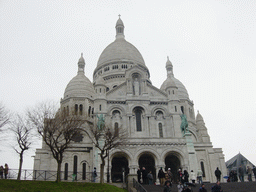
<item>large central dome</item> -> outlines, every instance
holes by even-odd
[[[101,67],[106,65],[110,63],[122,63],[122,62],[142,65],[143,66],[145,67],[145,63],[143,58],[137,48],[130,43],[125,40],[124,35],[124,25],[120,17],[117,21],[116,26],[116,40],[110,44],[105,48],[100,56],[97,65],[98,70]]]
[[[97,67],[102,66],[110,62],[121,61],[128,61],[142,65],[145,65],[144,59],[140,53],[137,48],[123,38],[117,38],[116,40],[105,48],[99,58],[97,65]]]

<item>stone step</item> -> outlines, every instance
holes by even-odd
[[[256,183],[255,181],[253,182],[239,182],[225,183],[221,183],[222,190],[225,192],[256,192]],[[149,192],[163,192],[164,187],[163,187],[159,185],[143,185],[144,188]],[[205,183],[205,188],[206,188],[208,192],[211,192],[211,187],[215,184],[213,183]],[[198,192],[201,185],[197,183],[195,187],[192,187],[193,191],[194,192]],[[172,192],[177,192],[177,185],[175,184],[173,184],[172,188]]]

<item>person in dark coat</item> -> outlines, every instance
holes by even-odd
[[[205,190],[205,185],[203,183],[199,189],[199,192],[207,192],[206,188]]]
[[[254,175],[256,179],[256,167],[254,165],[252,170],[254,174]]]
[[[164,186],[164,191],[162,192],[171,192],[171,185],[170,181],[166,181],[165,188]]]
[[[7,177],[9,169],[8,164],[6,162],[4,169],[4,174],[6,180],[7,178]]]
[[[184,170],[184,174],[183,172],[184,176],[184,182],[190,182],[188,181],[189,175],[187,171],[188,170]]]
[[[0,178],[3,179],[3,176],[4,168],[1,164],[0,169]]]
[[[142,176],[143,184],[148,184],[147,179],[147,172],[145,168],[146,167],[143,167],[141,173],[142,171]]]
[[[158,177],[160,181],[160,185],[163,186],[164,185],[165,175],[164,171],[163,171],[162,167],[161,167],[158,173]]]
[[[239,170],[238,168],[239,178],[242,183],[243,181],[244,183],[244,170],[242,166],[240,164]]]
[[[215,175],[217,179],[217,181],[220,181],[221,172],[217,166],[217,169],[215,171]]]
[[[140,168],[138,168],[137,173],[137,178],[139,183],[141,183],[141,173]]]
[[[212,192],[223,192],[223,190],[221,190],[220,181],[216,181],[218,182],[211,188],[212,190]]]

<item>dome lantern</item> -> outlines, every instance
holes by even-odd
[[[78,62],[78,74],[80,72],[84,73],[85,62],[83,57],[83,53],[81,53],[81,56]]]
[[[121,16],[119,13],[118,17],[119,15],[119,19],[117,21],[115,29],[116,27],[116,39],[120,38],[124,38],[124,26],[123,22],[120,17]]]
[[[170,60],[169,61],[169,56],[167,56],[166,68],[167,72],[167,77],[173,77],[173,66]]]

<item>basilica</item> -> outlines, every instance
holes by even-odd
[[[119,18],[116,23],[116,33],[115,40],[106,47],[99,57],[96,68],[93,73],[93,83],[84,75],[85,61],[82,54],[78,62],[78,71],[76,76],[67,84],[63,97],[60,102],[61,109],[67,111],[78,111],[80,115],[86,115],[91,122],[96,123],[97,115],[104,115],[106,123],[117,128],[121,127],[127,131],[128,135],[128,143],[121,148],[112,149],[109,155],[108,164],[105,168],[104,173],[109,167],[110,182],[117,182],[122,180],[122,169],[126,175],[136,175],[138,168],[144,167],[152,172],[156,180],[158,171],[161,167],[166,170],[170,168],[175,178],[179,169],[197,172],[201,169],[204,182],[215,182],[216,178],[214,172],[217,167],[221,170],[223,175],[226,175],[226,169],[223,152],[221,148],[214,148],[210,140],[204,120],[200,113],[195,114],[194,109],[194,103],[190,98],[185,86],[174,75],[174,67],[168,57],[165,65],[166,71],[166,79],[162,84],[160,88],[155,87],[150,80],[150,73],[144,60],[138,49],[126,40],[124,34],[124,22]],[[101,161],[97,150],[89,139],[85,135],[79,140],[75,140],[72,145],[65,153],[61,169],[63,173],[62,180],[70,180],[68,173],[77,173],[77,180],[88,180],[87,174],[92,172],[95,167],[98,173]],[[42,148],[36,150],[34,161],[34,170],[56,171],[56,162],[50,151],[43,143]],[[186,117],[188,124],[186,132],[181,131],[182,114]]]

